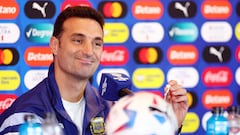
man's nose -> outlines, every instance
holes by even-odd
[[[83,52],[88,55],[92,55],[93,53],[93,48],[92,41],[89,41],[89,40],[85,43],[83,49],[84,47]]]

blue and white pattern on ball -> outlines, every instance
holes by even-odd
[[[164,100],[159,92],[155,92],[141,91],[142,92],[137,92],[131,95],[126,96],[122,98],[118,101],[115,104],[111,109],[106,120],[106,134],[109,135],[174,135],[177,129],[177,120],[175,115],[172,109],[172,106]]]

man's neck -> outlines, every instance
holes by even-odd
[[[64,73],[64,75],[57,73],[59,74],[55,74],[56,81],[60,92],[61,97],[65,100],[72,102],[76,102],[80,100],[84,94],[88,80],[80,80],[69,75],[70,76],[65,75]]]

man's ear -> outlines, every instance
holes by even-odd
[[[52,36],[50,40],[50,45],[49,45],[51,49],[51,52],[54,54],[52,55],[57,55],[58,50],[59,46],[59,41],[56,37]]]

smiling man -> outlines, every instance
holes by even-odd
[[[35,87],[18,98],[15,101],[0,117],[0,134],[17,134],[19,126],[24,122],[23,117],[28,114],[32,114],[36,116],[37,122],[42,123],[45,114],[51,112],[55,114],[58,122],[63,128],[65,135],[79,135],[104,134],[104,121],[112,104],[112,102],[104,100],[98,93],[96,89],[90,84],[89,80],[96,70],[99,65],[103,48],[103,30],[104,20],[100,13],[90,7],[74,6],[76,7],[69,7],[62,11],[58,17],[54,25],[54,32],[49,45],[54,56],[54,61],[50,66],[48,76]],[[174,81],[168,83],[171,85],[171,93],[169,94],[168,101],[172,104],[178,119],[178,126],[180,127],[188,108],[186,90]]]

